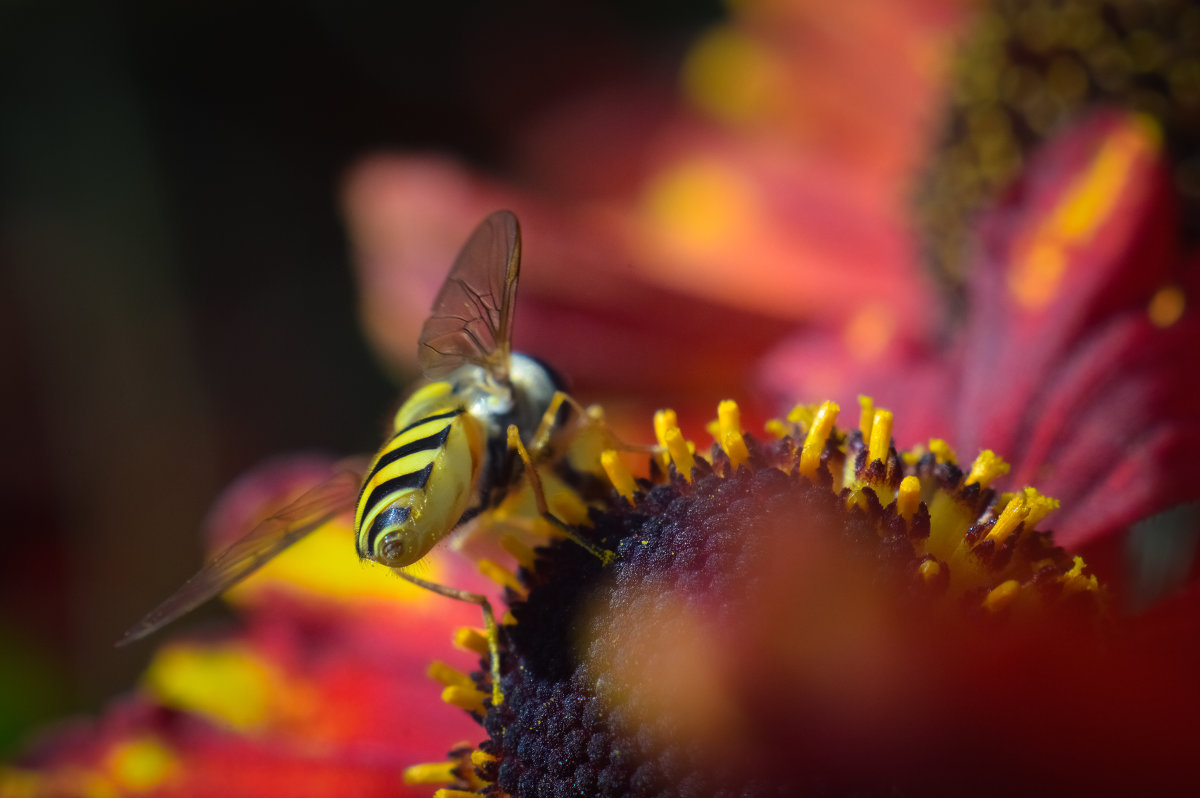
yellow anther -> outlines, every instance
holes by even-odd
[[[488,697],[487,693],[471,688],[467,688],[451,685],[443,690],[441,698],[446,703],[473,713],[484,714],[484,700]]]
[[[805,440],[801,453],[799,468],[801,475],[811,479],[816,475],[826,443],[835,426],[839,409],[838,405],[831,401],[826,401],[818,409]]]
[[[670,409],[661,409],[654,414],[653,423],[656,440],[659,446],[665,449],[667,446],[667,432],[671,429],[678,429],[678,423],[677,416],[674,410]]]
[[[937,581],[942,572],[942,566],[935,560],[925,560],[918,567],[919,573],[923,581],[927,584],[931,584]]]
[[[998,544],[1003,544],[1028,518],[1030,511],[1022,496],[1016,496],[1006,506],[993,526],[984,539],[994,541]]]
[[[983,607],[990,612],[998,612],[1010,606],[1019,594],[1020,590],[1020,584],[1016,579],[1005,581],[990,591],[983,600]]]
[[[935,438],[929,441],[928,446],[928,450],[935,455],[936,461],[944,463],[955,464],[957,460],[956,454],[948,444],[943,439]]]
[[[695,463],[691,450],[678,427],[674,427],[667,430],[666,435],[666,446],[677,471],[690,483],[692,469]]]
[[[440,762],[413,765],[405,769],[403,779],[406,784],[412,785],[450,784],[459,780],[454,771],[458,764],[454,762]]]
[[[1096,576],[1082,573],[1085,567],[1084,559],[1080,556],[1075,556],[1073,560],[1073,566],[1068,572],[1062,575],[1061,580],[1065,593],[1069,595],[1084,591],[1090,591],[1094,592],[1099,590],[1099,584]]]
[[[872,429],[875,416],[873,398],[865,395],[861,395],[857,398],[860,405],[860,411],[859,428],[865,443],[871,440]]]
[[[480,750],[476,749],[471,752],[470,756],[470,760],[474,766],[481,768],[493,762],[497,762],[499,758]]]
[[[612,485],[622,497],[632,504],[635,498],[636,484],[632,474],[621,460],[617,452],[610,449],[602,452],[600,456],[601,465]]]
[[[781,420],[772,418],[768,420],[764,423],[764,431],[773,438],[781,439],[787,436],[791,431],[788,425]]]
[[[805,429],[811,428],[814,419],[817,411],[816,407],[812,405],[797,404],[786,416],[786,420],[790,423],[800,426]]]
[[[749,453],[742,434],[739,433],[727,432],[722,441],[722,447],[728,456],[734,469],[738,468],[749,459]]]
[[[445,687],[454,686],[465,688],[474,688],[474,683],[468,675],[443,662],[434,660],[426,671],[430,677],[439,682]]]
[[[718,406],[718,422],[720,433],[718,440],[722,440],[731,434],[741,437],[742,433],[740,422],[740,411],[736,402],[732,400],[722,400]]]
[[[480,793],[472,791],[467,791],[455,789],[442,788],[434,791],[433,798],[479,798]]]
[[[893,423],[893,415],[891,411],[880,409],[875,411],[869,439],[869,445],[867,462],[869,464],[877,460],[887,462],[891,446],[891,435]]]
[[[536,560],[536,556],[532,548],[527,545],[516,536],[511,533],[506,533],[500,537],[499,542],[504,551],[511,555],[521,567],[532,570]]]
[[[1042,520],[1051,512],[1060,506],[1059,500],[1042,495],[1035,489],[1027,486],[1023,491],[1023,500],[1029,512],[1026,521],[1027,527],[1032,528]]]
[[[461,627],[455,633],[453,639],[453,645],[459,649],[472,652],[482,656],[489,655],[488,641],[485,631],[469,627]]]
[[[523,594],[526,590],[515,575],[492,560],[482,557],[477,563],[477,567],[480,573],[502,587],[509,589],[518,594]]]
[[[981,489],[987,489],[993,480],[1009,472],[1010,466],[991,450],[982,450],[976,459],[964,484],[969,485],[978,483]]]
[[[919,479],[914,476],[906,476],[901,482],[897,494],[897,510],[902,518],[906,521],[911,521],[913,517],[919,508],[921,493],[921,487]]]
[[[1171,285],[1157,291],[1152,298],[1147,308],[1147,314],[1150,320],[1156,327],[1165,328],[1174,325],[1182,316],[1186,306],[1186,297],[1178,286]]]
[[[508,626],[517,624],[517,620],[511,611],[507,611],[500,617],[499,624]]]

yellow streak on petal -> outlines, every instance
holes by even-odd
[[[105,756],[105,766],[113,780],[120,786],[131,792],[147,792],[163,785],[179,772],[179,760],[174,751],[158,739],[147,736],[122,741],[113,746]]]
[[[1152,324],[1160,328],[1167,328],[1178,322],[1182,316],[1186,307],[1186,299],[1181,289],[1177,286],[1167,286],[1156,292],[1148,305],[1147,314]]]
[[[151,663],[143,677],[144,685],[162,705],[200,714],[241,731],[248,731],[263,727],[269,719],[272,694],[283,681],[283,676],[265,661],[241,645],[203,646],[176,642],[162,649]]]
[[[801,453],[799,468],[800,473],[804,476],[811,479],[815,477],[820,463],[820,459],[828,439],[834,428],[840,408],[833,401],[826,401],[819,408],[807,435]]]
[[[1134,172],[1135,166],[1158,153],[1161,148],[1161,130],[1150,117],[1131,114],[1126,121],[1109,134],[1090,163],[1065,189],[1056,207],[1045,219],[1016,249],[1007,280],[1009,292],[1018,303],[1031,310],[1043,309],[1065,288],[1064,279],[1070,259],[1070,249],[1090,240],[1108,221]]]

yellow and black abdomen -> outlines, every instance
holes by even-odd
[[[468,413],[447,382],[434,382],[420,389],[402,405],[396,416],[393,436],[383,445],[366,472],[355,515],[356,542],[359,555],[393,567],[407,566],[422,558],[444,536],[456,526],[462,515],[478,501],[477,483],[484,456],[483,435],[476,420]]]

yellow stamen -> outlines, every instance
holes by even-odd
[[[863,438],[864,442],[870,442],[872,430],[875,415],[874,410],[873,398],[869,396],[861,395],[857,398],[860,405],[860,411],[859,428]]]
[[[1084,591],[1090,591],[1094,592],[1099,590],[1099,584],[1096,576],[1082,573],[1085,567],[1084,559],[1080,556],[1075,556],[1073,560],[1073,566],[1068,572],[1062,575],[1061,580],[1065,593],[1069,595]]]
[[[891,446],[891,434],[893,422],[893,415],[891,411],[879,409],[875,411],[870,438],[867,462],[869,464],[877,460],[883,461],[886,465]]]
[[[483,558],[478,561],[477,566],[480,573],[502,587],[509,589],[518,594],[525,594],[525,588],[514,574],[490,559]]]
[[[750,456],[743,437],[743,433],[740,423],[740,411],[736,402],[732,400],[724,400],[718,406],[718,422],[719,436],[718,441],[729,457],[734,470],[745,462]]]
[[[921,487],[919,479],[914,476],[906,476],[901,482],[897,494],[897,510],[902,518],[906,521],[911,521],[920,506]]]
[[[812,405],[797,404],[787,415],[786,420],[805,429],[810,429],[815,418],[818,408]]]
[[[1060,506],[1059,500],[1042,495],[1035,489],[1027,486],[1023,491],[1023,500],[1029,512],[1026,521],[1027,527],[1032,528],[1042,520],[1052,511]]]
[[[670,429],[678,429],[678,423],[677,416],[674,410],[670,409],[662,409],[655,413],[653,419],[653,424],[657,443],[661,448],[666,449],[667,445],[667,431]]]
[[[468,675],[443,662],[434,660],[427,670],[427,675],[439,682],[445,687],[454,686],[465,688],[474,688],[474,682]]]
[[[1004,461],[991,450],[982,450],[976,459],[968,476],[963,485],[979,484],[981,489],[987,489],[993,480],[1008,473],[1010,468],[1008,464]]]
[[[789,435],[791,431],[786,423],[778,419],[773,418],[768,420],[764,423],[764,431],[769,435],[777,439],[781,439]]]
[[[1186,306],[1186,299],[1181,289],[1176,286],[1167,286],[1157,291],[1152,298],[1147,309],[1147,314],[1150,320],[1156,327],[1165,328],[1173,325],[1181,318]]]
[[[511,611],[507,611],[500,617],[500,624],[508,626],[515,625],[518,623]]]
[[[937,461],[944,463],[954,464],[958,461],[956,455],[950,446],[943,439],[937,438],[929,440],[928,447],[929,451],[934,454]]]
[[[475,767],[482,768],[491,763],[498,761],[499,758],[480,750],[476,749],[471,752],[470,756],[470,760]]]
[[[520,566],[532,571],[536,560],[536,556],[532,548],[511,533],[506,533],[500,537],[499,542],[504,551],[513,556]]]
[[[689,482],[691,481],[691,472],[695,464],[694,458],[687,443],[678,427],[674,427],[667,430],[666,435],[666,446],[671,458],[675,465],[677,471]]]
[[[480,794],[476,792],[453,789],[442,788],[435,791],[432,798],[479,798]]]
[[[1003,582],[988,593],[983,600],[983,607],[990,612],[998,612],[1010,606],[1020,592],[1020,584],[1016,579]]]
[[[1028,518],[1030,510],[1022,497],[1017,496],[1007,504],[992,528],[983,540],[992,540],[999,544],[1003,544]]]
[[[443,690],[441,698],[446,703],[473,713],[484,714],[484,701],[489,695],[478,690],[451,685]]]
[[[749,453],[742,434],[727,433],[722,442],[723,448],[729,457],[732,465],[734,469],[738,468],[748,460]]]
[[[839,410],[838,405],[831,401],[826,401],[819,408],[814,418],[804,443],[801,454],[799,468],[801,475],[811,479],[815,477],[827,441],[834,428]]]
[[[461,650],[469,651],[484,656],[489,654],[488,642],[485,631],[469,627],[463,627],[454,632],[453,645]]]
[[[171,748],[153,737],[141,737],[120,742],[111,749],[105,759],[110,775],[122,786],[131,792],[140,793],[159,788],[179,772],[179,757]]]
[[[925,560],[919,566],[919,573],[925,583],[930,584],[934,583],[940,576],[942,572],[942,566],[935,560]]]
[[[457,762],[439,762],[413,765],[405,769],[403,779],[405,784],[414,785],[450,784],[459,780],[454,771],[457,767]]]
[[[624,464],[615,450],[608,449],[602,452],[600,458],[601,465],[613,486],[622,497],[632,504],[635,500],[636,484],[632,474]]]

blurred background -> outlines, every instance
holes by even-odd
[[[0,546],[0,755],[43,718],[96,710],[130,684],[154,647],[112,648],[121,631],[191,574],[203,557],[199,533],[205,513],[223,486],[265,457],[300,450],[348,453],[372,449],[405,375],[386,375],[363,340],[345,229],[339,214],[339,185],[349,167],[372,151],[422,149],[455,154],[485,168],[501,169],[513,133],[527,118],[621,69],[673,80],[687,42],[724,12],[715,1],[371,3],[359,2],[28,2],[6,0],[0,6],[0,413],[3,418],[2,499],[6,520]]]

